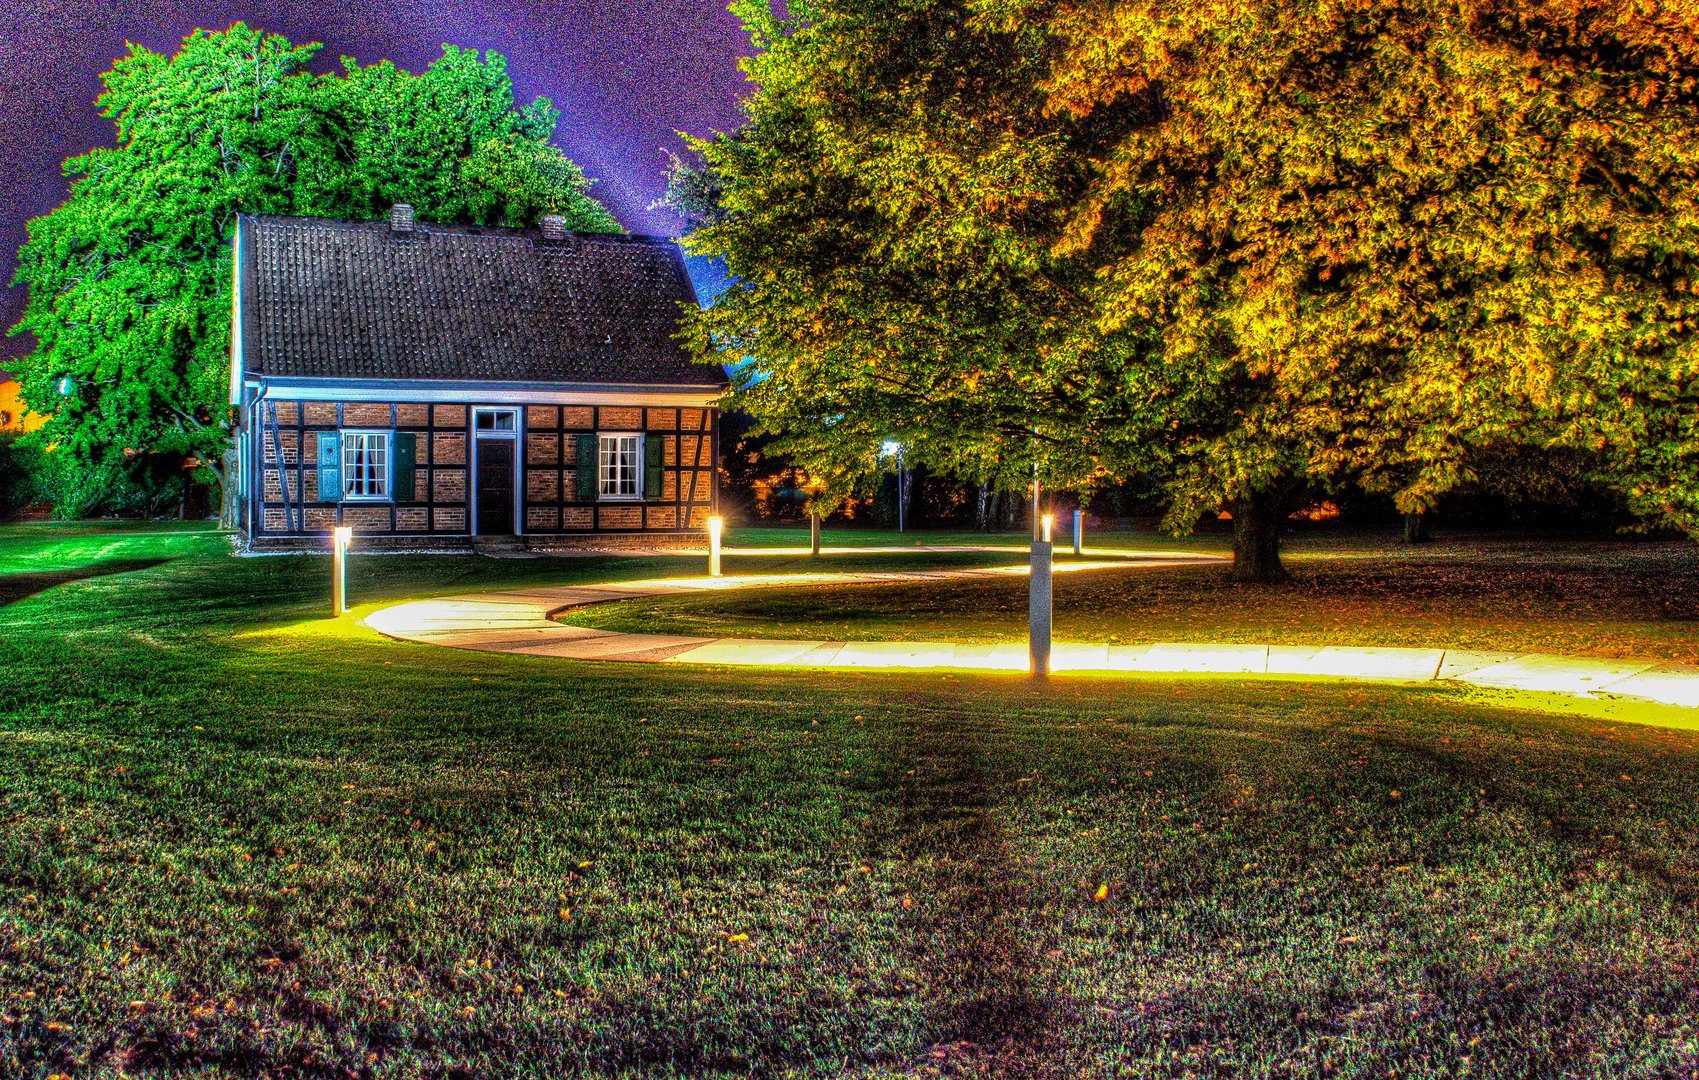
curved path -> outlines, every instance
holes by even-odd
[[[733,589],[1024,576],[1026,565],[984,569],[800,574],[657,579],[582,586],[541,587],[467,594],[410,602],[374,611],[364,624],[390,638],[464,649],[586,660],[828,668],[968,669],[1013,672],[1029,670],[1025,643],[979,644],[754,639],[626,633],[565,625],[553,618],[572,608],[641,597]],[[1610,696],[1699,710],[1699,667],[1643,660],[1614,660],[1527,653],[1424,648],[1163,643],[1131,645],[1058,642],[1053,647],[1052,668],[1055,673],[1128,672],[1336,678],[1405,682],[1449,681],[1493,689],[1536,691],[1584,697]],[[1216,555],[1132,555],[1112,560],[1057,563],[1056,574],[1117,567],[1154,567],[1220,561]]]

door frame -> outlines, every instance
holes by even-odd
[[[470,535],[478,537],[478,479],[482,470],[480,444],[486,440],[499,440],[512,443],[513,519],[512,536],[522,535],[523,479],[521,463],[522,453],[521,429],[523,425],[524,409],[517,406],[500,407],[476,407],[471,410],[469,421],[472,448],[472,464],[469,488]],[[481,414],[508,414],[514,417],[514,429],[503,431],[495,430],[479,431],[477,420]]]

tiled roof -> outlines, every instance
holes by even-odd
[[[244,363],[248,374],[318,378],[522,381],[656,385],[724,385],[720,366],[696,363],[673,336],[679,328],[682,303],[695,307],[696,299],[676,244],[660,238],[570,233],[560,240],[545,239],[539,230],[417,224],[411,232],[394,232],[388,223],[243,214],[241,228]]]

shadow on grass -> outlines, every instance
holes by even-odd
[[[0,576],[0,607],[4,607],[63,584],[100,577],[142,571],[161,565],[170,560],[162,558],[146,558],[105,561],[71,569],[34,573],[22,573]]]
[[[951,1070],[951,1074],[1026,1076],[1032,1072],[1031,1050],[1044,1041],[1049,1006],[1031,988],[1034,960],[1020,943],[1024,883],[995,814],[998,780],[991,773],[984,732],[974,724],[940,723],[899,728],[906,737],[873,741],[868,748],[884,757],[887,775],[899,776],[890,807],[867,836],[866,858],[904,866],[915,917],[907,947],[929,981],[923,1057],[909,1065]]]

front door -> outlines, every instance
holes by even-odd
[[[486,437],[476,439],[476,534],[481,535],[513,535],[515,531],[515,440],[511,438]]]

